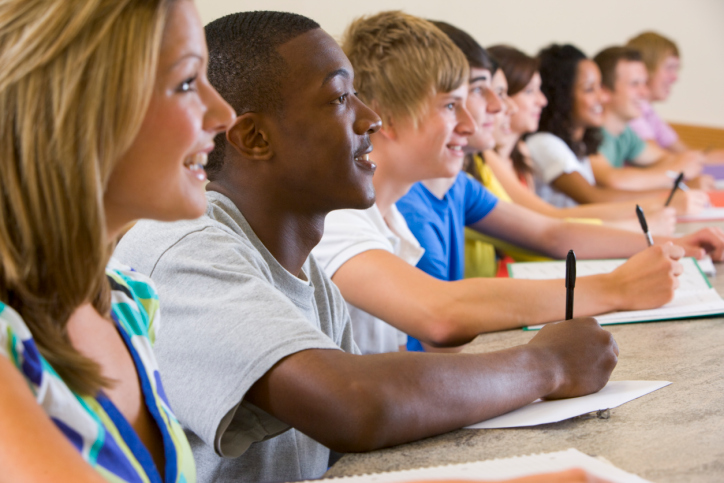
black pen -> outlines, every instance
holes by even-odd
[[[652,246],[654,243],[647,224],[642,208],[637,204],[636,207],[636,213],[641,227],[647,240],[648,246]]]
[[[664,207],[668,207],[677,189],[682,181],[684,177],[684,171],[680,172],[675,181],[671,192],[665,203]]]
[[[573,250],[569,250],[566,260],[566,278],[565,282],[566,290],[566,312],[565,319],[568,320],[573,318],[574,290],[576,278],[576,257]]]

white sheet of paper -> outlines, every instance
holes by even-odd
[[[685,270],[679,277],[680,286],[675,292],[673,300],[660,308],[646,310],[614,312],[595,316],[600,325],[605,325],[662,320],[680,319],[713,315],[718,315],[724,313],[724,301],[715,289],[711,288],[708,282],[699,269],[698,263],[692,258],[683,258],[681,262]],[[531,262],[511,264],[510,269],[513,278],[536,279],[550,279],[563,278],[565,274],[565,261],[552,261],[550,262]],[[605,273],[609,273],[626,261],[614,258],[614,260],[583,260],[576,263],[577,277]],[[529,330],[539,330],[544,324],[526,327]]]
[[[712,259],[710,255],[706,255],[703,259],[697,261],[699,267],[703,272],[706,276],[712,277],[716,275],[716,268]]]
[[[695,215],[678,216],[677,221],[682,222],[711,221],[714,220],[720,220],[724,219],[724,208],[720,207],[710,207],[712,208],[707,208]]]
[[[607,385],[597,393],[575,398],[555,400],[539,400],[503,415],[467,427],[467,429],[484,429],[507,428],[533,426],[558,422],[595,411],[614,408],[666,386],[672,383],[667,381],[609,381]]]
[[[647,481],[638,476],[625,471],[606,461],[589,456],[573,448],[567,450],[544,454],[539,454],[467,463],[371,474],[337,478],[330,480],[348,483],[394,483],[451,479],[459,480],[486,481],[523,477],[543,473],[557,472],[575,468],[580,468],[597,477],[613,483],[646,483]]]
[[[565,261],[545,261],[543,262],[530,262],[514,263],[510,265],[511,278],[540,280],[547,279],[565,279]],[[696,261],[692,258],[685,258],[680,260],[685,271],[679,276],[680,286],[676,291],[705,290],[711,288],[702,276]],[[607,273],[611,272],[624,263],[626,259],[611,259],[609,260],[579,260],[576,264],[576,276],[579,277]]]

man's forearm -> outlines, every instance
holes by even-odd
[[[555,365],[543,352],[527,345],[506,350],[480,355],[395,353],[363,356],[354,356],[337,351],[314,350],[304,351],[283,360],[273,372],[257,383],[247,396],[248,400],[328,447],[343,452],[367,451],[412,441],[452,430],[508,412],[553,392],[558,377]]]
[[[480,333],[517,328],[524,326],[541,324],[563,319],[565,315],[565,285],[563,279],[552,280],[491,279],[478,278],[449,283],[458,293],[458,301],[450,306],[449,323],[454,326],[445,345],[459,345],[467,342]],[[622,302],[610,275],[582,276],[577,282],[574,313],[576,317],[597,315],[618,309]]]

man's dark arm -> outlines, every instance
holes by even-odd
[[[442,433],[497,416],[527,404],[541,397],[552,398],[576,397],[598,391],[605,385],[617,361],[618,350],[611,334],[601,329],[595,319],[579,319],[547,325],[526,345],[484,354],[438,354],[398,353],[358,356],[332,350],[306,350],[289,356],[279,362],[258,381],[245,396],[247,400],[334,450],[344,452],[367,451],[403,443]]]

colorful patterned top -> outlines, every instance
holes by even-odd
[[[0,302],[0,354],[8,358],[24,376],[40,405],[88,463],[94,467],[108,482],[163,482],[151,456],[130,424],[108,398],[101,393],[95,397],[80,396],[72,392],[40,354],[26,325],[16,311]],[[188,442],[181,427],[170,408],[160,380],[157,364],[152,351],[152,343],[159,319],[157,295],[150,279],[112,260],[105,271],[113,290],[111,315],[134,361],[147,408],[157,425],[162,436],[165,453],[165,482],[191,483],[196,481],[195,463]]]

